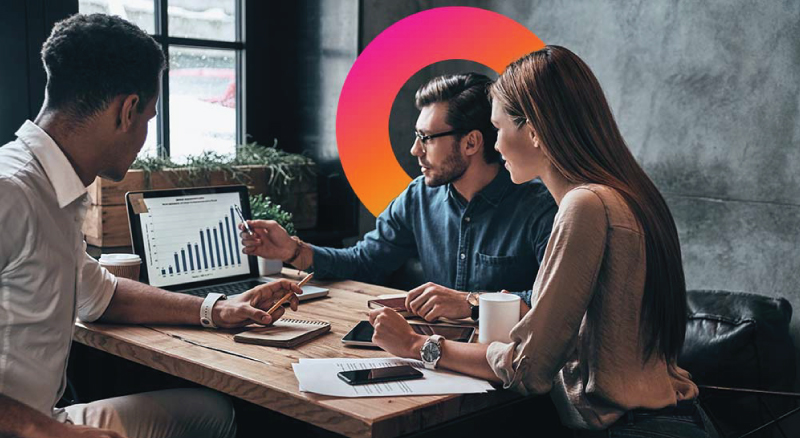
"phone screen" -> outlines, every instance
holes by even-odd
[[[410,366],[396,366],[390,367],[349,371],[338,372],[339,378],[351,385],[355,385],[376,383],[392,381],[418,379],[424,377],[421,372]]]

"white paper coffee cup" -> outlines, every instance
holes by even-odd
[[[480,295],[479,300],[479,342],[486,344],[497,341],[508,343],[510,340],[510,330],[519,322],[520,302],[520,297],[514,294],[502,293],[485,293]]]
[[[104,267],[115,276],[138,281],[140,272],[141,259],[138,255],[132,254],[102,254],[99,260],[100,265]]]
[[[273,275],[281,273],[283,266],[283,261],[276,259],[267,259],[262,257],[258,257],[259,276],[264,276]]]

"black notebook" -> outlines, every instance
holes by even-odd
[[[270,326],[249,329],[233,336],[236,342],[288,348],[291,348],[330,331],[331,327],[329,322],[294,319],[280,319]]]

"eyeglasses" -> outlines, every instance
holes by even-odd
[[[415,135],[422,145],[427,145],[429,141],[435,138],[447,136],[456,134],[460,131],[454,130],[450,130],[450,131],[439,133],[427,135],[423,135],[417,131],[413,131]]]

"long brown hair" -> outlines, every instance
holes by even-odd
[[[686,290],[678,235],[672,215],[660,192],[638,164],[624,141],[599,83],[589,67],[574,53],[560,46],[547,46],[542,50],[531,53],[510,64],[490,90],[492,98],[497,99],[519,129],[529,122],[542,146],[543,151],[558,172],[572,183],[596,183],[615,188],[627,202],[643,231],[646,251],[646,275],[640,320],[646,359],[655,353],[669,361],[676,360],[684,340],[687,315]]]

